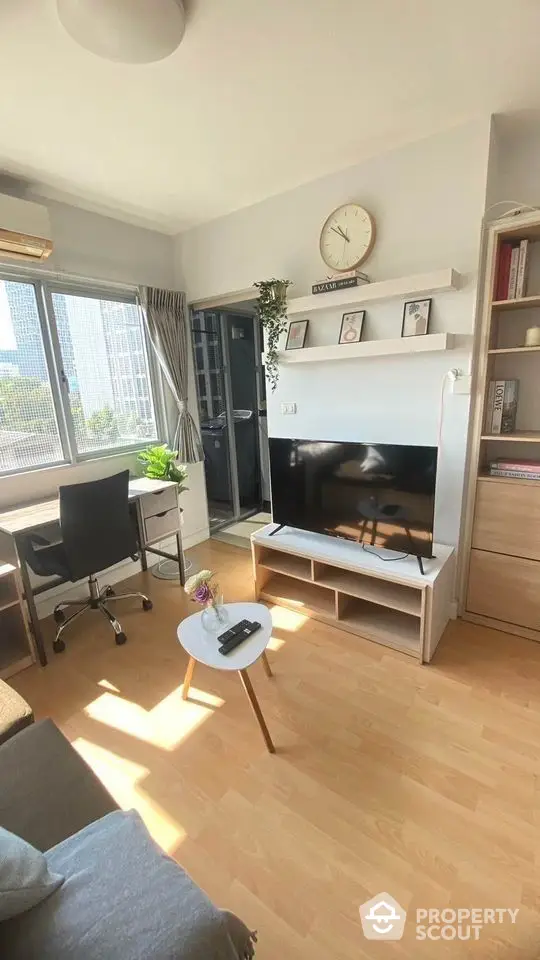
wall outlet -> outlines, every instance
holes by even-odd
[[[285,403],[281,402],[281,413],[284,415],[289,415],[296,414],[297,410],[297,406],[295,402],[291,402]]]

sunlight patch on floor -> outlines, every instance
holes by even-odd
[[[270,608],[274,627],[293,632],[298,631],[308,621],[308,617],[298,612],[289,610],[283,607],[277,605]]]
[[[114,693],[120,693],[120,689],[106,679],[101,679],[97,685]]]
[[[186,701],[182,700],[182,688],[178,687],[149,711],[135,703],[110,692],[104,693],[85,707],[84,713],[92,719],[166,751],[172,751],[222,705],[224,701],[217,697],[193,687],[190,691],[190,700]]]
[[[88,764],[119,806],[123,809],[135,809],[139,812],[155,841],[167,852],[174,851],[186,836],[185,830],[172,818],[150,797],[146,793],[140,783],[151,774],[148,768],[126,759],[80,736],[71,744]]]

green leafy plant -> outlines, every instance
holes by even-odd
[[[179,494],[188,488],[184,486],[188,473],[186,466],[176,464],[179,452],[171,451],[166,443],[148,448],[139,454],[137,458],[143,469],[143,475],[153,479],[164,479],[179,483]]]
[[[256,308],[258,317],[266,334],[265,361],[266,373],[274,393],[279,379],[279,369],[278,350],[279,338],[286,328],[287,324],[287,289],[292,281],[273,279],[257,282],[253,285],[259,290],[259,295]]]

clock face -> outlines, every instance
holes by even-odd
[[[327,266],[338,272],[352,270],[361,264],[370,255],[375,239],[375,223],[370,214],[358,204],[350,203],[337,208],[327,219],[321,231],[320,244],[320,251],[323,259]]]

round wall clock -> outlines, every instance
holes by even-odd
[[[328,267],[339,272],[343,272],[355,269],[368,257],[372,250],[375,240],[375,223],[373,218],[361,205],[354,203],[348,203],[339,207],[330,214],[322,228],[320,239],[320,250],[322,258]]]

